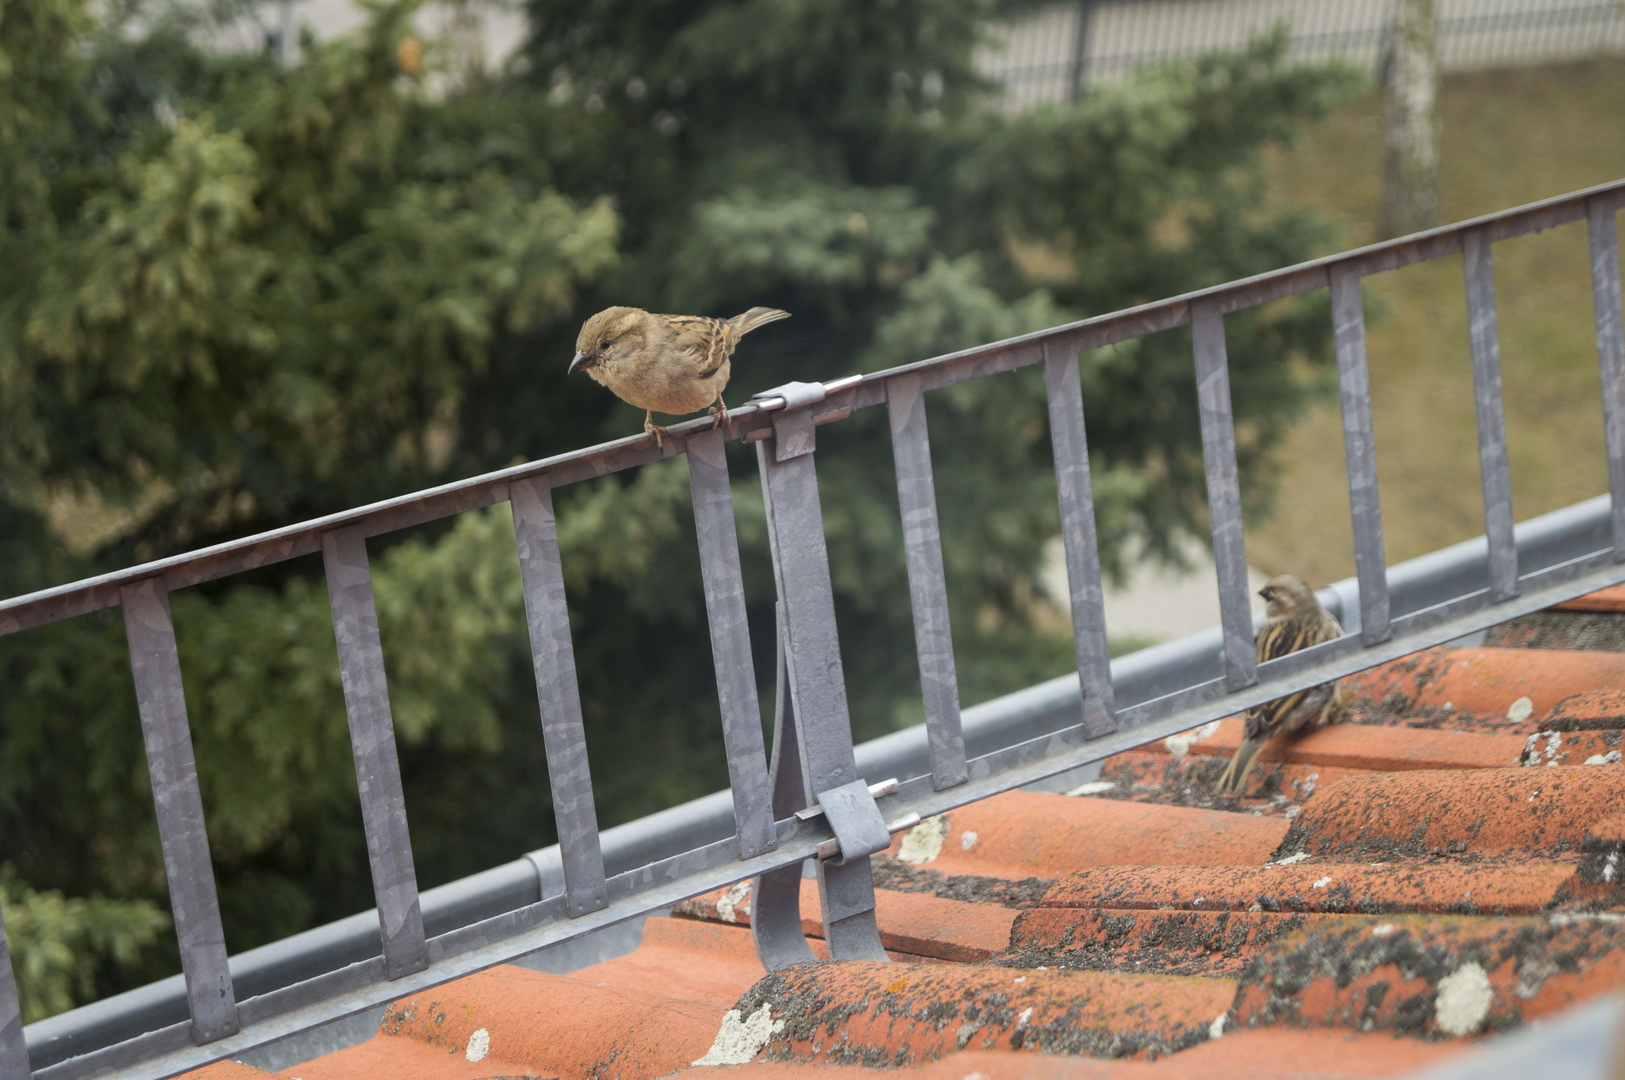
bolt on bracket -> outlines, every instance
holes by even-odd
[[[821,862],[839,858],[842,863],[886,850],[890,845],[890,836],[919,824],[921,819],[917,813],[910,812],[891,822],[886,822],[876,802],[880,798],[896,794],[900,787],[899,782],[895,778],[872,785],[859,780],[819,793],[817,804],[794,812],[798,820],[809,821],[822,815],[836,835],[818,845],[817,856]]]

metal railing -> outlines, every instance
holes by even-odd
[[[0,603],[0,635],[119,604],[124,615],[191,1018],[31,1071],[8,959],[0,943],[0,1077],[170,1076],[737,881],[755,877],[752,923],[759,953],[769,968],[811,957],[799,919],[800,864],[816,859],[828,945],[834,958],[882,958],[868,858],[905,825],[1625,579],[1625,368],[1616,213],[1625,200],[1622,182],[911,365],[825,384],[789,383],[732,412],[732,428],[713,432],[708,418],[674,426],[662,445],[642,434]],[[238,1001],[225,952],[167,593],[320,550],[324,558],[377,904],[382,954]],[[411,856],[365,540],[506,500],[511,503],[558,833],[564,893],[428,937]],[[554,488],[681,454],[687,456],[731,784],[735,835],[607,875],[588,772],[552,495]],[[925,416],[925,391],[1041,364],[1045,372],[1078,663],[1078,722],[971,758],[967,755],[957,693]],[[1222,621],[1223,676],[1195,679],[1130,707],[1114,707],[1107,654],[1078,353],[1190,324]],[[1226,314],[1323,288],[1330,288],[1358,573],[1358,632],[1258,667],[1254,661],[1224,329]],[[1424,609],[1392,617],[1377,492],[1360,297],[1361,277],[1460,252],[1464,262],[1486,525],[1488,587],[1466,586]],[[1512,519],[1491,257],[1495,241],[1587,219],[1611,499],[1610,536],[1593,550],[1520,566]],[[931,771],[898,781],[860,775],[850,733],[816,475],[816,427],[884,403],[891,419]],[[771,766],[761,733],[724,442],[735,437],[756,445],[778,594],[778,694]]]
[[[1075,0],[1053,5],[989,27],[988,42],[977,54],[978,71],[1004,86],[1004,107],[1012,112],[1076,100],[1088,85],[1121,80],[1142,66],[1240,48],[1279,25],[1287,27],[1289,59],[1296,62],[1344,61],[1375,72],[1384,62],[1396,0]],[[1600,53],[1625,51],[1625,7],[1616,0],[1439,0],[1437,7],[1440,69],[1450,71],[1583,58]]]

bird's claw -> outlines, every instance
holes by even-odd
[[[658,448],[663,449],[663,437],[667,434],[667,430],[662,426],[654,424],[650,418],[646,418],[645,426],[645,432],[654,436],[656,440]]]
[[[724,428],[730,428],[732,424],[731,416],[720,400],[709,409],[713,417],[713,430]]]

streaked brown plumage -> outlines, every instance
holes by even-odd
[[[1239,795],[1258,756],[1271,738],[1287,735],[1330,716],[1341,705],[1340,684],[1334,681],[1288,695],[1246,712],[1243,741],[1215,786],[1219,794]],[[1266,601],[1267,622],[1256,637],[1256,659],[1261,663],[1342,636],[1342,628],[1337,619],[1322,608],[1310,586],[1293,575],[1281,575],[1270,580],[1259,592]]]
[[[761,326],[790,316],[786,311],[758,306],[730,319],[650,313],[638,308],[616,306],[589,317],[578,335],[577,350],[568,372],[582,371],[629,403],[646,410],[645,430],[661,440],[665,430],[652,422],[652,412],[679,415],[710,408],[719,427],[729,422],[721,396],[731,374],[730,358],[741,336]]]

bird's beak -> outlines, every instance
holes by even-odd
[[[594,358],[583,352],[576,352],[566,374],[572,374],[591,366],[595,362]]]
[[[1267,590],[1261,589],[1258,593],[1259,596],[1267,601],[1270,599],[1269,595]],[[575,369],[572,367],[572,371]]]

